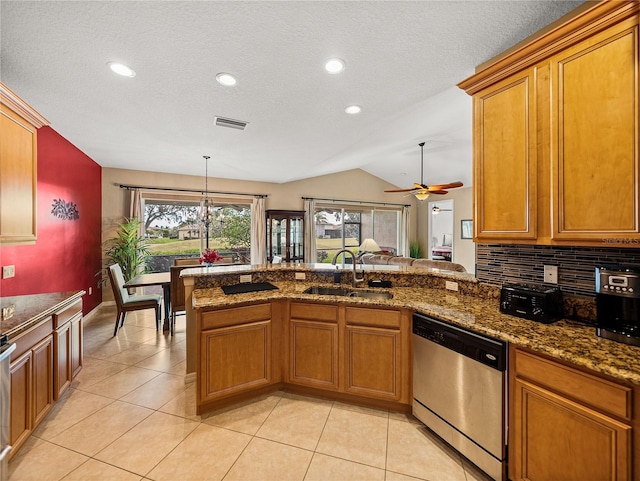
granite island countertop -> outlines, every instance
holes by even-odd
[[[408,308],[427,315],[533,350],[618,379],[640,385],[640,348],[597,337],[594,326],[570,320],[561,320],[551,324],[543,324],[500,313],[497,299],[474,296],[428,287],[396,287],[382,290],[392,292],[393,298],[388,300],[324,295],[303,294],[304,290],[311,285],[333,287],[335,284],[321,284],[316,282],[283,280],[279,281],[269,280],[279,289],[239,294],[225,295],[220,286],[193,290],[193,309],[217,309],[277,299],[347,303],[352,305]]]
[[[14,312],[12,316],[6,319],[1,317],[0,322],[0,335],[7,335],[10,340],[60,309],[80,299],[86,292],[85,291],[73,291],[6,297],[0,298],[0,306],[2,309],[13,306]]]

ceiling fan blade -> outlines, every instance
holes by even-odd
[[[440,190],[428,190],[428,193],[431,194],[437,194],[441,195],[449,193],[448,192],[448,191],[438,189]]]
[[[414,191],[417,190],[423,190],[420,188],[413,187],[413,188],[402,189],[390,190],[386,190],[383,192],[389,193],[408,192]]]
[[[462,187],[463,183],[459,181],[455,181],[457,182],[453,182],[444,184],[435,184],[427,186],[427,190],[431,191],[436,190],[449,189],[453,188]]]

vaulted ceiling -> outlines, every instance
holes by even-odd
[[[420,179],[420,142],[425,140],[425,181],[436,183],[459,180],[471,185],[471,99],[454,85],[473,73],[476,67],[583,3],[574,1],[481,0],[465,1],[4,1],[0,2],[0,79],[49,120],[53,128],[102,166],[195,175],[204,175],[203,155],[210,155],[209,175],[226,178],[283,182],[359,168],[403,188]],[[244,131],[214,126],[215,115],[250,122]],[[134,78],[118,77],[107,68],[108,61],[124,62],[137,72]],[[327,74],[322,65],[332,56],[345,60],[347,69],[336,75]],[[219,72],[233,73],[239,83],[233,87],[224,87],[214,80]],[[343,109],[352,104],[363,106],[360,115],[347,115]]]

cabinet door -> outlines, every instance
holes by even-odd
[[[515,378],[513,412],[514,430],[513,443],[511,447],[509,464],[514,464],[515,480],[545,481],[553,479],[561,479],[565,481],[622,481],[631,479],[630,449],[631,441],[631,427],[523,380]]]
[[[81,314],[70,321],[71,325],[70,361],[71,369],[71,376],[72,380],[80,371],[83,365],[83,318]]]
[[[639,83],[638,28],[636,19],[631,19],[590,38],[551,59],[552,113],[551,157],[552,161],[552,238],[560,240],[587,240],[619,244],[640,239],[638,192],[640,176],[638,165],[638,101]]]
[[[37,158],[36,154],[37,144],[37,129],[33,125],[4,105],[0,105],[0,130],[3,134],[0,144],[0,244],[33,243],[36,239],[36,206]]]
[[[58,328],[54,333],[54,356],[55,360],[54,379],[54,399],[58,400],[70,384],[72,379],[71,366],[71,346],[72,342],[71,335],[71,323],[67,322]]]
[[[400,330],[347,325],[345,353],[346,359],[346,392],[364,396],[390,400],[398,400],[401,396],[402,364],[401,359],[401,339]]]
[[[32,403],[32,351],[29,350],[12,362],[10,366],[11,387],[10,422],[10,435],[9,442],[13,447],[9,457],[14,455],[30,434],[33,428]]]
[[[204,402],[254,389],[271,383],[271,320],[202,331],[200,339],[201,347],[200,364],[200,385],[199,402]]]
[[[333,390],[338,390],[338,358],[339,354],[338,337],[338,323],[318,322],[292,319],[289,326],[290,330],[290,369],[288,382]]]
[[[37,425],[53,406],[53,335],[50,335],[32,349],[33,357],[33,405],[34,427]]]
[[[537,211],[536,200],[537,178],[535,78],[535,69],[528,69],[486,89],[474,95],[474,226],[476,239],[537,239]]]

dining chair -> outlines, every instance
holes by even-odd
[[[124,287],[125,282],[122,270],[119,264],[109,265],[108,272],[112,287],[117,308],[117,314],[114,332],[114,337],[117,333],[118,329],[124,325],[125,316],[127,312],[132,311],[150,309],[155,309],[156,319],[156,328],[159,329],[161,318],[161,306],[162,296],[157,294],[135,295],[129,295],[128,289]]]

